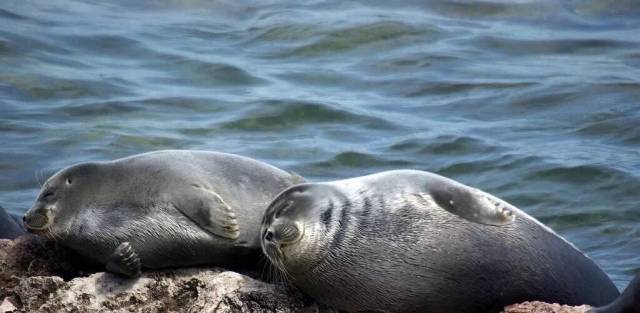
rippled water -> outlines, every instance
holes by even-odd
[[[594,1],[431,1],[291,2],[197,1],[114,1],[96,4],[91,1],[46,1],[4,0],[0,6],[0,204],[19,215],[30,206],[38,190],[38,181],[63,166],[82,161],[114,158],[156,149],[179,148],[217,150],[255,157],[315,180],[351,177],[394,168],[416,168],[440,173],[501,196],[543,221],[590,254],[622,288],[640,268],[640,2],[634,0]]]

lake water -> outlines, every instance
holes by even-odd
[[[38,182],[63,166],[82,161],[111,159],[151,150],[176,148],[215,150],[251,156],[315,180],[346,178],[390,169],[413,168],[435,172],[496,194],[527,211],[587,252],[622,289],[640,267],[640,2],[635,0],[589,1],[346,1],[260,1],[210,0],[102,1],[60,1],[3,0],[0,4],[0,204],[16,215],[30,207],[39,190]]]

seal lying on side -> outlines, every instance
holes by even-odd
[[[334,182],[301,184],[283,191],[270,205],[265,214],[261,231],[263,252],[301,290],[321,302],[349,312],[436,312],[459,313],[499,312],[505,305],[530,300],[539,300],[554,303],[603,305],[615,299],[620,294],[610,280],[593,261],[551,230],[524,212],[489,194],[435,174],[411,170],[398,170]]]
[[[281,191],[300,181],[299,177],[258,161],[236,155],[199,151],[171,150],[142,154],[107,162],[93,162],[74,165],[60,171],[46,181],[34,206],[23,218],[28,231],[46,235],[106,266],[108,271],[134,276],[138,275],[141,267],[158,268],[210,264],[215,265],[237,264],[243,259],[249,263],[259,260],[260,248],[259,229],[265,206]]]
[[[20,227],[12,217],[6,212],[4,208],[0,207],[0,239],[13,239],[19,236],[24,233],[24,229]]]

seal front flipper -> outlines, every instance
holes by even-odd
[[[234,239],[238,238],[239,234],[239,228],[235,213],[231,207],[215,192],[198,184],[193,184],[189,190],[179,196],[174,197],[173,203],[175,207],[197,224],[202,228],[214,234],[225,238]]]
[[[509,204],[499,199],[481,191],[461,184],[444,182],[440,182],[428,187],[429,194],[440,207],[454,214],[473,222],[484,224],[500,226],[512,223],[515,219],[514,211]]]
[[[111,255],[108,262],[106,266],[107,271],[124,275],[131,277],[136,277],[140,275],[141,269],[141,264],[140,260],[138,256],[129,242],[123,242],[117,247]]]

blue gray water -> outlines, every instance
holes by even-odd
[[[640,267],[640,2],[634,0],[588,1],[375,1],[262,1],[258,4],[232,0],[62,1],[2,0],[0,8],[0,205],[19,215],[29,208],[43,179],[61,167],[80,161],[110,159],[152,150],[178,148],[215,150],[251,156],[316,180],[344,178],[397,168],[414,168],[436,172],[496,194],[529,212],[583,249],[602,266],[621,288]]]

